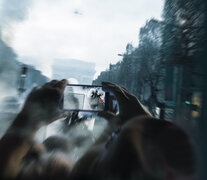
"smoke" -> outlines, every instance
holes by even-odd
[[[20,68],[20,64],[16,61],[17,57],[16,53],[14,51],[9,45],[9,44],[12,40],[12,30],[13,32],[12,25],[15,23],[19,23],[23,21],[27,18],[29,6],[31,5],[32,1],[33,0],[0,0],[0,80],[1,78],[0,85],[0,99],[4,96],[10,94],[11,94],[12,89],[16,87],[18,79],[17,78],[19,74]]]
[[[12,41],[12,25],[15,23],[21,22],[25,20],[26,19],[28,14],[28,10],[32,2],[32,0],[0,0],[0,6],[1,4],[0,13],[0,33],[2,37],[7,43],[11,41]]]
[[[2,99],[6,96],[15,96],[17,95],[17,91],[18,78],[20,74],[21,65],[20,64],[16,59],[17,59],[17,55],[13,49],[11,48],[9,44],[11,43],[12,39],[12,30],[13,32],[12,25],[15,23],[19,23],[23,21],[27,18],[28,10],[29,6],[30,6],[32,1],[30,0],[0,0],[0,107],[1,105]],[[12,113],[8,114],[9,113],[4,113],[2,112],[2,108],[1,106],[0,113],[0,118],[1,122],[0,131],[0,137],[2,136],[13,120],[16,115],[16,114]]]
[[[0,0],[0,40],[3,40],[5,43],[5,39],[11,39],[12,35],[12,25],[16,23],[19,23],[23,21],[27,18],[28,14],[28,10],[32,3],[32,0]],[[1,53],[4,49],[1,48],[0,51]],[[7,40],[6,43],[8,44]],[[9,53],[8,51],[7,53]]]
[[[56,121],[48,126],[47,125],[46,135],[45,139],[51,136],[61,136],[67,139],[69,144],[70,149],[69,156],[73,161],[77,161],[78,160],[87,152],[100,136],[106,127],[107,123],[104,119],[99,117],[95,115],[94,114],[92,118],[78,123],[70,127],[64,127],[67,126],[64,121],[64,119]],[[94,125],[92,130],[90,126],[87,126],[88,123],[89,125],[89,121],[95,121]],[[35,140],[39,140],[41,139],[37,139]]]
[[[5,23],[12,22],[19,22],[25,20],[26,16],[27,18],[28,7],[30,6],[31,2],[31,0],[3,0],[2,4],[1,15],[1,16]]]
[[[14,87],[16,87],[17,81],[17,74],[19,74],[18,63],[15,59],[16,59],[16,55],[14,51],[3,41],[0,38],[0,80],[1,78],[0,85],[0,99],[4,96],[9,94],[13,92],[10,91],[13,91]]]

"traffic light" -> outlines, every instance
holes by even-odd
[[[26,77],[28,68],[25,66],[23,66],[22,69],[21,73],[21,77],[24,78]]]
[[[184,96],[184,99],[183,99],[186,106],[188,106],[191,111],[192,117],[196,118],[197,117],[199,116],[199,111],[201,103],[201,99],[199,95],[197,93],[193,93],[189,91],[185,91],[183,98]]]
[[[191,104],[192,98],[192,92],[191,92],[187,90],[188,91],[184,91],[183,95],[183,99],[186,104]]]
[[[19,86],[18,90],[19,92],[19,96],[21,96],[24,91],[25,93],[25,89],[26,90],[24,86],[25,86],[24,83],[25,85],[25,81],[27,74],[28,68],[25,66],[23,66],[21,70]]]

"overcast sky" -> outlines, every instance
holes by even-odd
[[[134,46],[138,46],[138,38],[139,28],[143,26],[147,20],[153,17],[161,20],[162,11],[164,0],[33,0],[28,7],[27,16],[23,21],[19,22],[13,23],[12,28],[12,40],[9,39],[11,45],[17,53],[20,59],[26,63],[31,64],[35,66],[48,76],[51,76],[51,66],[55,58],[72,58],[96,63],[96,70],[99,72],[107,68],[110,63],[115,63],[122,58],[116,54],[123,53],[128,42],[132,42]],[[21,57],[31,57],[26,59]]]

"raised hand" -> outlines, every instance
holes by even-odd
[[[151,116],[151,115],[148,111],[133,94],[130,93],[126,88],[118,86],[112,83],[108,82],[102,82],[102,84],[103,88],[112,92],[113,92],[117,99],[119,106],[119,113],[118,115],[114,115],[116,114],[112,112],[105,112],[99,113],[99,115],[107,119],[110,123],[118,125],[122,125],[126,122],[133,117],[137,116],[141,116],[146,115]]]
[[[31,93],[28,96],[26,100],[22,110],[22,111],[19,113],[24,115],[30,122],[31,123],[43,123],[47,124],[66,115],[60,108],[60,104],[63,92],[68,82],[67,80],[62,80],[60,81],[54,80],[48,83],[47,83],[41,87],[37,87],[33,89]]]

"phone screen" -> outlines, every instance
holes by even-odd
[[[67,85],[64,92],[63,103],[63,109],[68,110],[90,111],[102,111],[106,110],[107,106],[107,92],[105,92],[101,86],[80,85],[79,85]]]

